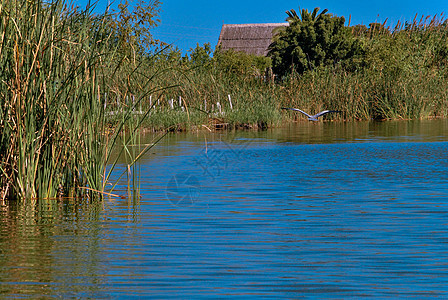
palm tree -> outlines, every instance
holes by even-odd
[[[307,9],[302,9],[300,16],[297,13],[294,9],[290,9],[292,10],[286,12],[288,16],[288,18],[286,19],[289,23],[301,21],[303,22],[307,21],[316,22],[320,17],[328,12],[328,9],[324,9],[321,13],[318,14],[318,13],[320,9],[319,7],[316,7],[311,14]]]

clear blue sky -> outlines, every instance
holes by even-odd
[[[388,0],[370,1],[350,0],[328,1],[312,1],[282,0],[278,1],[266,0],[199,0],[195,1],[177,0],[162,0],[160,17],[161,21],[159,27],[153,30],[153,34],[156,38],[179,47],[184,52],[198,44],[210,43],[214,49],[217,43],[222,24],[263,23],[272,23],[285,22],[286,11],[292,9],[299,10],[299,6],[312,11],[316,7],[329,9],[329,13],[339,16],[345,16],[347,23],[351,14],[351,25],[360,24],[368,25],[373,22],[383,22],[388,18],[388,25],[395,25],[397,21],[412,21],[416,14],[425,16],[439,14],[443,12],[448,16],[448,0],[423,1],[411,0]],[[107,0],[99,0],[97,11],[103,9],[108,4]],[[74,0],[76,4],[84,7],[88,0]],[[116,4],[120,0],[115,0]],[[130,4],[134,1],[129,0]]]

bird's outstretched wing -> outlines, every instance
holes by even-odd
[[[328,113],[340,113],[343,111],[329,110],[325,110],[321,112],[320,112],[313,117],[317,118]]]
[[[295,108],[290,108],[282,107],[282,109],[292,110],[294,111],[298,111],[310,118],[313,117],[311,116],[307,113],[299,109]]]

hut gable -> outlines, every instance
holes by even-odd
[[[218,43],[218,45],[224,50],[234,49],[236,51],[241,51],[260,56],[266,56],[274,34],[273,31],[277,28],[290,25],[287,23],[267,23],[263,24],[223,24]]]

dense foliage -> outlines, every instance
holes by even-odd
[[[235,103],[260,103],[276,110],[281,106],[294,106],[313,112],[325,109],[336,109],[344,111],[343,115],[332,118],[352,120],[429,118],[448,115],[448,22],[441,17],[423,18],[412,23],[398,24],[392,29],[384,23],[373,23],[368,26],[345,26],[343,18],[335,17],[317,8],[312,13],[302,9],[300,17],[292,10],[288,12],[289,27],[279,31],[272,44],[270,54],[274,71],[277,75],[275,83],[267,76],[259,76],[271,62],[267,61],[255,68],[254,57],[232,51],[221,52],[217,49],[213,55],[210,46],[192,48],[189,57],[179,57],[178,69],[188,70],[188,80],[184,82],[183,77],[176,78],[182,88],[174,89],[172,96],[181,95],[190,106],[203,110],[206,101],[228,105],[226,99],[229,94]],[[273,111],[261,117],[253,117],[269,124],[279,121],[278,115]],[[227,113],[221,117],[223,122],[234,123],[234,119]],[[213,107],[208,104],[206,118],[211,116],[209,109]],[[252,114],[257,112],[246,110],[244,114]],[[200,117],[196,122],[205,122]]]
[[[345,21],[344,17],[338,17],[327,13],[327,9],[318,14],[319,8],[315,8],[311,13],[305,9],[301,11],[300,16],[293,10],[287,11],[289,26],[279,29],[279,32],[274,36],[274,40],[270,47],[268,55],[272,58],[274,72],[281,77],[293,71],[297,72],[301,74],[308,70],[312,70],[317,67],[326,66],[331,66],[360,56],[364,53],[359,40],[355,39],[351,30],[344,26]]]
[[[437,17],[431,18],[423,18],[418,22],[401,24],[400,22],[392,29],[386,27],[386,23],[372,23],[367,27],[363,25],[345,26],[345,19],[328,14],[326,9],[319,13],[319,8],[315,8],[311,13],[304,8],[299,15],[293,10],[287,12],[289,26],[280,29],[275,35],[268,54],[272,59],[274,73],[280,78],[293,73],[303,74],[324,67],[341,68],[348,72],[372,70],[384,72],[391,76],[396,75],[401,72],[417,68],[437,68],[446,64],[447,56],[447,21]]]
[[[252,75],[259,76],[264,75],[267,69],[271,67],[271,59],[268,57],[258,56],[241,52],[237,52],[232,49],[224,51],[218,47],[212,54],[212,50],[211,45],[207,43],[202,46],[198,45],[193,49],[189,49],[189,56],[185,56],[183,59],[183,63],[198,67],[215,68],[225,73],[229,73],[237,75]]]
[[[133,36],[141,34],[141,27],[131,25],[139,19],[133,13],[130,23],[120,25],[129,30],[111,33],[111,29],[126,13],[95,15],[91,14],[92,6],[83,10],[69,8],[64,1],[45,2],[37,0],[1,0],[0,6],[0,198],[49,199],[60,196],[98,196],[105,192],[111,169],[106,170],[106,165],[110,162],[111,152],[125,126],[131,127],[136,122],[129,122],[132,110],[141,102],[141,95],[157,89],[150,85],[151,77],[147,75],[137,78],[136,74],[144,56],[144,51],[134,51],[133,45],[139,45],[138,39],[132,40]],[[124,109],[120,119],[111,124],[106,109],[118,109],[110,104],[109,99],[128,99],[132,93],[133,104]],[[126,39],[126,43],[121,43],[119,37]],[[151,18],[143,18],[142,25]]]

